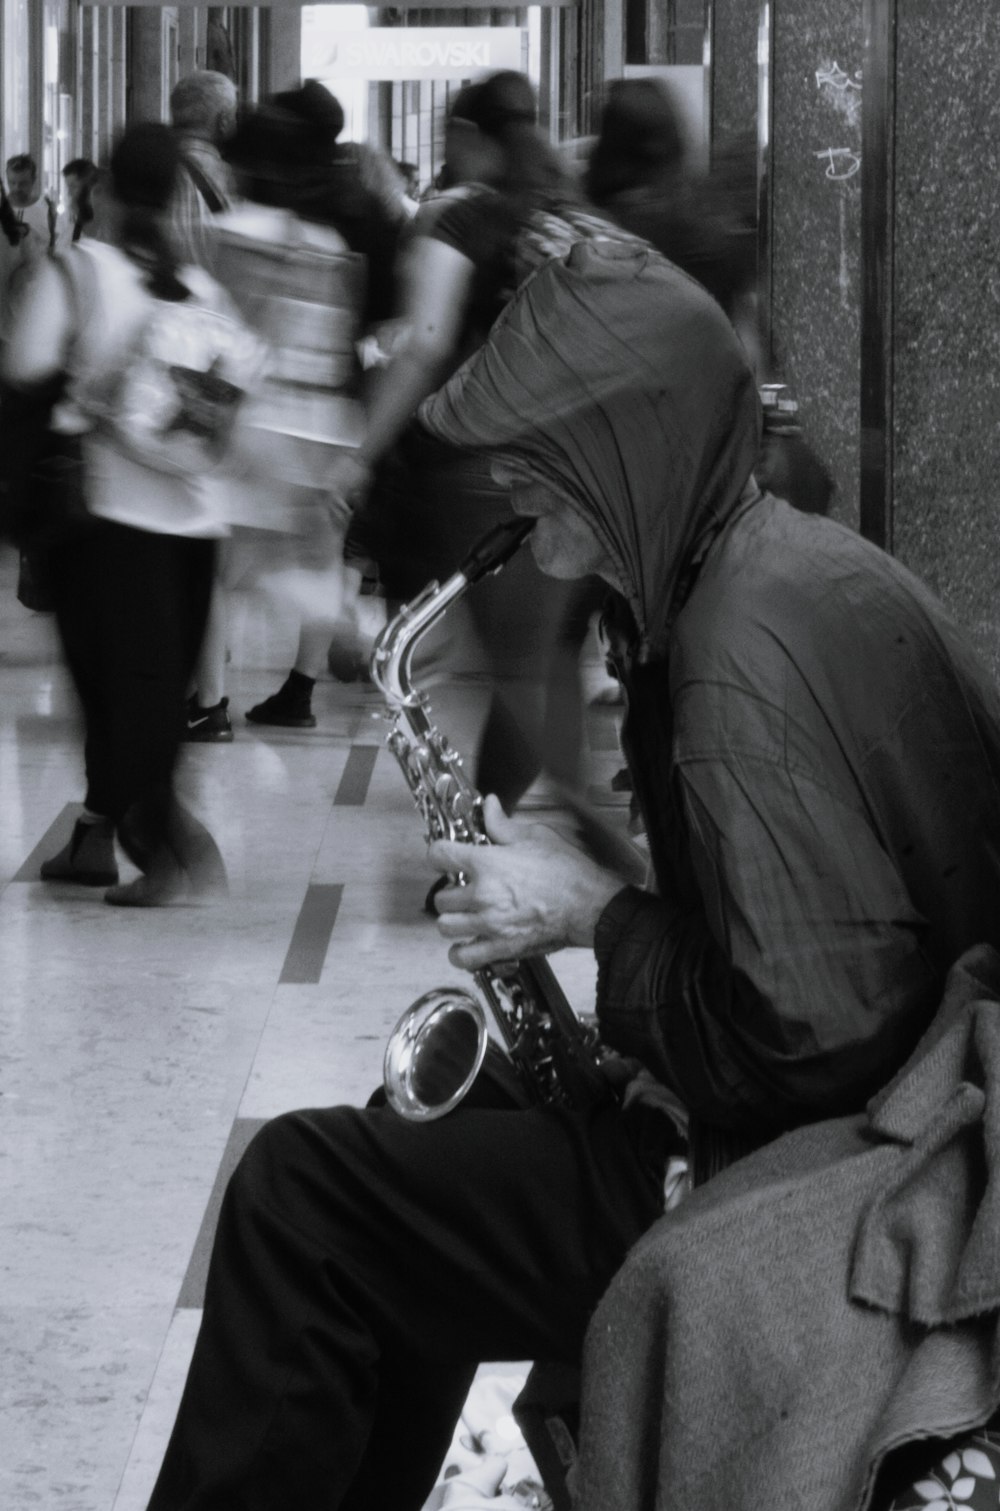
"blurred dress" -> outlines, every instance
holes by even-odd
[[[461,656],[477,656],[490,686],[489,706],[480,739],[475,778],[479,791],[495,793],[510,812],[542,771],[563,784],[574,787],[581,781],[583,726],[578,659],[591,614],[601,595],[592,583],[562,583],[543,576],[528,551],[522,551],[498,576],[481,581],[448,622],[452,645]],[[389,599],[410,599],[431,579],[449,576],[472,546],[490,527],[512,517],[507,490],[493,481],[488,454],[463,453],[433,438],[415,421],[382,467],[373,494],[351,533],[377,564]],[[420,232],[461,253],[474,267],[472,284],[447,377],[484,343],[490,329],[514,291],[521,211],[510,196],[483,185],[465,185],[434,202]]]

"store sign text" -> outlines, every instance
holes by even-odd
[[[424,78],[467,78],[486,70],[521,69],[524,32],[521,28],[370,28],[365,31],[342,32],[339,36],[326,33],[320,55],[310,60],[310,68],[316,75],[374,80],[414,80]]]

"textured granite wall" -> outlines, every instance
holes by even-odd
[[[710,92],[713,144],[727,145],[734,141],[756,137],[758,92],[757,44],[759,21],[759,0],[712,0],[709,13],[711,56]]]
[[[937,591],[976,640],[995,674],[1000,676],[1000,86],[1000,9],[994,0],[907,0],[897,5],[893,305],[893,551]]]
[[[860,0],[778,0],[770,7],[772,32],[771,214],[768,230],[771,253],[770,310],[775,375],[790,384],[798,400],[805,432],[833,473],[838,488],[833,512],[846,523],[857,524],[859,479],[860,231],[861,73],[864,43]]]

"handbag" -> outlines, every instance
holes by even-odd
[[[16,546],[20,554],[17,594],[20,603],[37,612],[51,611],[55,605],[50,570],[51,552],[77,539],[93,525],[86,503],[82,435],[56,430],[52,424],[54,412],[69,383],[74,338],[70,340],[62,370],[49,381],[28,391],[5,385],[0,393],[0,420],[3,436],[0,465],[0,532]],[[65,278],[74,312],[74,330],[78,327],[80,298],[75,281],[62,258],[53,261]]]

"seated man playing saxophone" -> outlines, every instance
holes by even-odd
[[[657,254],[612,242],[581,245],[528,280],[479,353],[420,411],[423,424],[442,441],[492,451],[518,512],[537,521],[526,546],[550,576],[601,575],[610,589],[608,627],[629,706],[622,739],[649,840],[655,884],[639,890],[542,827],[522,831],[487,799],[491,847],[434,842],[429,855],[440,872],[468,879],[438,894],[439,925],[456,963],[470,969],[575,944],[596,949],[600,1033],[613,1050],[603,1094],[578,1105],[532,1106],[488,1066],[459,1108],[435,1122],[405,1122],[388,1105],[304,1111],[275,1119],[256,1137],[230,1184],[219,1223],[200,1336],[152,1511],[421,1511],[479,1361],[534,1358],[576,1363],[591,1316],[632,1246],[660,1217],[673,1126],[660,1113],[662,1087],[690,1110],[692,1159],[698,1179],[791,1129],[858,1113],[908,1058],[936,1012],[950,966],[973,945],[1000,943],[1000,706],[987,676],[935,600],[895,561],[829,519],[798,514],[754,485],[760,421],[754,379],[728,322],[708,295]]]

